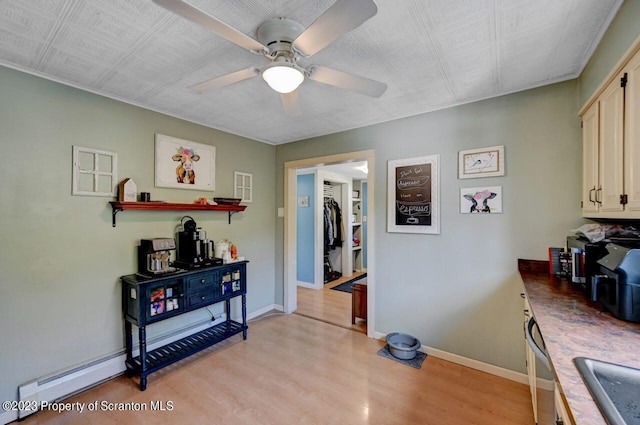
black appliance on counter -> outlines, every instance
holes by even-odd
[[[177,259],[174,263],[176,266],[190,270],[196,268],[223,265],[222,259],[213,257],[213,241],[207,239],[206,233],[201,227],[197,227],[195,220],[189,216],[182,217],[182,230],[177,233]]]
[[[605,253],[604,248],[608,242],[590,242],[587,238],[579,236],[567,236],[567,248],[571,255],[571,282],[577,286],[582,291],[591,297],[591,278],[597,271],[598,267],[597,262]]]
[[[573,235],[567,237],[567,247],[571,255],[571,282],[576,286],[590,298],[592,298],[592,280],[593,276],[599,273],[599,266],[598,261],[608,253],[605,246],[612,243],[628,248],[640,248],[640,238],[621,238],[611,237],[598,242],[590,242],[586,237]]]
[[[152,239],[142,239],[138,248],[138,273],[144,276],[150,277],[173,273],[182,270],[175,268],[171,262],[171,254],[176,248],[175,240],[172,238],[156,238]]]
[[[591,300],[600,301],[615,317],[627,321],[640,323],[640,248],[633,248],[614,243],[608,243],[605,247],[606,255],[597,260],[598,270],[591,278]]]

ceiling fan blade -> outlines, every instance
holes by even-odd
[[[308,57],[315,54],[345,34],[353,30],[375,15],[378,9],[373,0],[337,0],[332,6],[294,40],[293,45],[296,51],[303,55]]]
[[[367,95],[373,97],[380,97],[386,91],[387,85],[383,83],[363,77],[336,70],[335,69],[319,66],[315,66],[310,69],[309,79],[322,83]]]
[[[290,116],[298,116],[302,115],[302,110],[300,106],[298,90],[291,91],[292,92],[280,95],[283,108],[285,115]]]
[[[258,53],[269,53],[268,48],[259,42],[196,7],[189,4],[182,0],[151,0],[156,4],[180,16],[204,27],[224,38],[250,51]]]
[[[250,68],[238,71],[219,77],[214,78],[194,85],[187,88],[189,91],[200,94],[206,91],[208,91],[233,84],[253,77],[259,74],[261,72],[256,68]]]

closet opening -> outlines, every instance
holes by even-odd
[[[285,210],[285,228],[296,233],[285,231],[285,307],[290,306],[289,314],[293,312],[345,327],[361,331],[373,336],[371,318],[374,306],[369,300],[373,293],[373,274],[366,257],[372,258],[369,249],[372,245],[367,235],[373,233],[367,227],[372,221],[367,215],[367,207],[371,200],[369,196],[371,186],[368,181],[373,176],[370,172],[372,165],[373,151],[365,151],[340,156],[353,155],[345,161],[329,161],[329,157],[317,158],[285,164],[286,191],[285,205],[296,210]],[[353,176],[348,170],[359,167],[360,172]],[[354,295],[353,284],[358,283],[359,291]],[[354,296],[357,300],[358,307],[354,307]]]

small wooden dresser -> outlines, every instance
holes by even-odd
[[[352,324],[356,324],[356,318],[367,319],[367,285],[365,284],[357,283],[353,285],[352,296]]]

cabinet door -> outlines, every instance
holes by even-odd
[[[556,423],[560,423],[564,425],[572,425],[574,424],[571,418],[568,413],[568,408],[566,405],[559,387],[557,383],[554,380],[554,391],[555,409],[556,413],[557,421]]]
[[[623,179],[624,172],[623,168],[624,116],[624,90],[620,84],[620,79],[616,78],[607,88],[600,97],[599,124],[600,137],[599,150],[599,190],[600,212],[614,212],[623,211],[624,205],[620,203],[620,195],[624,194]]]
[[[535,424],[538,422],[537,393],[537,384],[536,379],[537,375],[536,370],[536,359],[535,354],[527,342],[525,337],[524,343],[525,345],[526,361],[526,365],[532,403]],[[530,305],[525,295],[524,297],[524,319],[523,328],[525,332],[527,325],[532,314]]]
[[[161,320],[165,318],[182,312],[183,308],[183,301],[182,286],[179,280],[176,280],[149,285],[146,289],[146,299],[147,303],[146,310],[146,322],[150,323],[157,320]]]
[[[637,53],[626,66],[624,71],[627,75],[627,82],[625,90],[625,166],[626,174],[625,189],[628,196],[628,203],[625,207],[630,211],[636,211],[633,215],[634,219],[640,217],[640,53]]]
[[[598,212],[598,204],[596,201],[596,191],[598,188],[598,156],[599,104],[597,101],[584,113],[582,121],[583,131],[583,174],[582,197],[582,211],[584,215]]]

